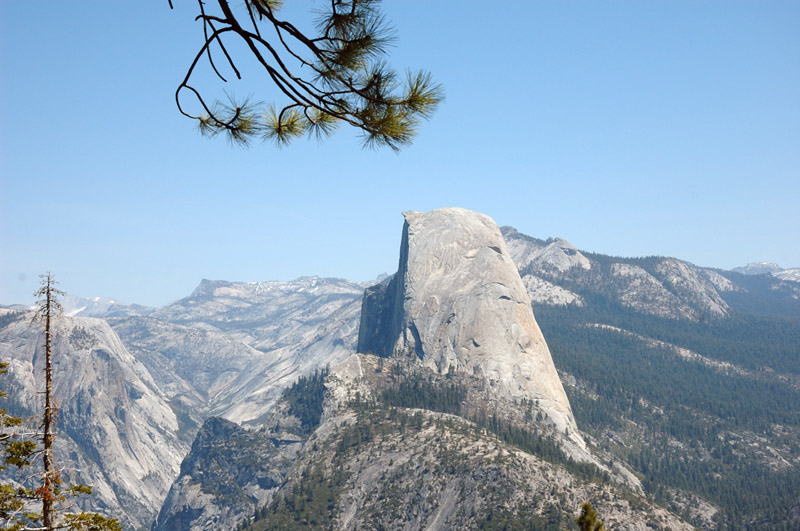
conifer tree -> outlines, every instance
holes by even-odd
[[[8,466],[16,466],[20,468],[30,465],[37,446],[34,441],[25,439],[17,432],[22,424],[22,418],[10,415],[5,408],[0,408],[0,449],[2,453],[2,460],[0,460],[0,472],[6,470]],[[30,492],[5,479],[0,484],[0,522],[7,526],[10,519],[24,509],[25,498]],[[8,373],[8,362],[0,362],[0,375]],[[6,398],[7,394],[0,389],[0,398]]]
[[[304,21],[291,22],[280,17],[279,12],[283,2],[279,0],[245,0],[241,2],[197,0],[197,19],[203,24],[203,41],[175,95],[179,112],[195,120],[201,134],[213,136],[222,133],[232,144],[245,145],[258,138],[273,141],[281,146],[304,134],[323,138],[331,134],[338,125],[343,123],[361,129],[365,146],[387,146],[396,150],[411,143],[420,120],[429,118],[443,98],[441,87],[425,72],[408,73],[403,80],[386,64],[385,54],[394,37],[379,9],[380,0],[328,0],[321,3],[314,33],[305,29]],[[283,99],[284,103],[264,107],[248,99],[238,100],[230,95],[227,100],[208,103],[193,79],[199,63],[207,63],[215,76],[224,83],[230,75],[242,80],[243,72],[236,64],[241,61],[254,63],[261,79]],[[194,110],[189,110],[185,96],[191,96],[199,106]],[[246,49],[246,59],[231,52],[235,46]]]
[[[39,487],[28,487],[23,476],[16,482],[10,480],[0,483],[0,523],[5,530],[38,530],[53,531],[59,529],[74,531],[121,531],[122,527],[116,519],[85,511],[72,512],[68,499],[84,494],[91,494],[91,487],[80,484],[65,486],[59,469],[56,465],[53,452],[57,408],[53,394],[52,338],[54,321],[62,309],[57,297],[65,293],[55,287],[53,276],[49,272],[42,277],[41,287],[34,295],[39,298],[33,322],[44,325],[45,345],[45,400],[40,433],[27,434],[13,431],[22,425],[22,419],[9,415],[5,409],[0,409],[0,446],[4,452],[0,472],[10,466],[15,466],[20,470],[32,466],[36,457],[42,456],[42,470]],[[0,363],[0,375],[7,372],[8,363]],[[42,447],[38,446],[31,436],[39,436]],[[0,396],[5,397],[5,393],[0,390]]]
[[[52,380],[52,327],[53,319],[63,310],[58,300],[58,296],[65,293],[56,288],[53,276],[49,272],[41,276],[42,280],[41,287],[34,295],[41,298],[37,301],[37,310],[33,320],[44,324],[45,340],[45,404],[42,423],[43,429],[42,437],[43,449],[42,454],[43,464],[42,485],[35,491],[42,502],[42,524],[46,530],[54,529],[54,506],[56,491],[61,481],[59,472],[55,469],[53,453],[54,423],[56,408],[53,397]]]
[[[593,507],[591,503],[587,501],[582,504],[581,513],[576,519],[576,523],[581,531],[607,531],[602,521],[599,520],[599,515]]]

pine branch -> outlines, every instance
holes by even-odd
[[[429,120],[443,99],[443,91],[427,72],[408,73],[401,89],[397,74],[387,64],[384,57],[395,39],[394,31],[379,11],[380,0],[332,0],[316,22],[316,35],[307,35],[291,22],[279,19],[276,14],[283,2],[275,0],[245,0],[242,13],[226,0],[216,0],[218,14],[209,13],[203,0],[198,0],[204,40],[177,89],[175,97],[179,112],[197,121],[200,133],[210,137],[224,132],[231,145],[248,146],[256,138],[275,142],[280,148],[305,133],[320,140],[332,134],[338,123],[346,123],[362,131],[365,147],[386,146],[396,150],[411,143],[422,120]],[[270,104],[262,111],[255,109],[249,100],[206,103],[203,95],[190,82],[204,56],[217,78],[224,83],[228,81],[214,62],[211,47],[217,47],[223,54],[237,78],[243,78],[227,48],[226,40],[234,36],[240,39],[262,70],[261,74],[288,102],[282,105]],[[180,102],[184,89],[192,94],[203,111],[199,114],[188,113]],[[239,22],[240,16],[250,29]],[[275,35],[267,37],[267,28]],[[302,74],[310,71],[310,78]]]

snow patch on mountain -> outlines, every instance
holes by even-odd
[[[782,280],[800,283],[800,268],[791,268],[772,274],[776,277]]]
[[[753,262],[741,267],[737,267],[731,270],[734,272],[747,275],[772,274],[777,273],[784,270],[779,265],[771,262]]]
[[[800,283],[800,267],[791,268],[785,269],[775,263],[767,262],[750,263],[745,266],[732,269],[733,272],[748,275],[760,275],[764,274],[771,275],[782,280]]]
[[[152,312],[152,308],[136,304],[130,304],[113,299],[100,297],[84,298],[68,294],[64,296],[61,302],[65,316],[98,317],[120,316],[131,315],[146,315]]]

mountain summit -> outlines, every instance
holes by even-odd
[[[390,281],[367,289],[362,307],[358,352],[388,356],[417,356],[424,366],[441,374],[459,372],[481,377],[494,391],[507,399],[536,401],[561,433],[568,433],[574,442],[583,447],[568,400],[553,364],[547,344],[533,316],[530,299],[497,225],[489,216],[459,208],[446,208],[425,213],[410,211],[405,213],[398,271]]]

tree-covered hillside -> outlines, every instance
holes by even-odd
[[[559,308],[544,305],[534,309],[557,366],[568,385],[566,389],[580,429],[591,435],[599,445],[626,461],[643,480],[644,487],[656,499],[701,527],[725,529],[791,529],[799,523],[791,518],[800,497],[800,318],[756,316],[739,311],[730,319],[698,322],[655,317],[631,310],[602,295],[581,290],[586,306]],[[695,496],[714,506],[702,511]]]

